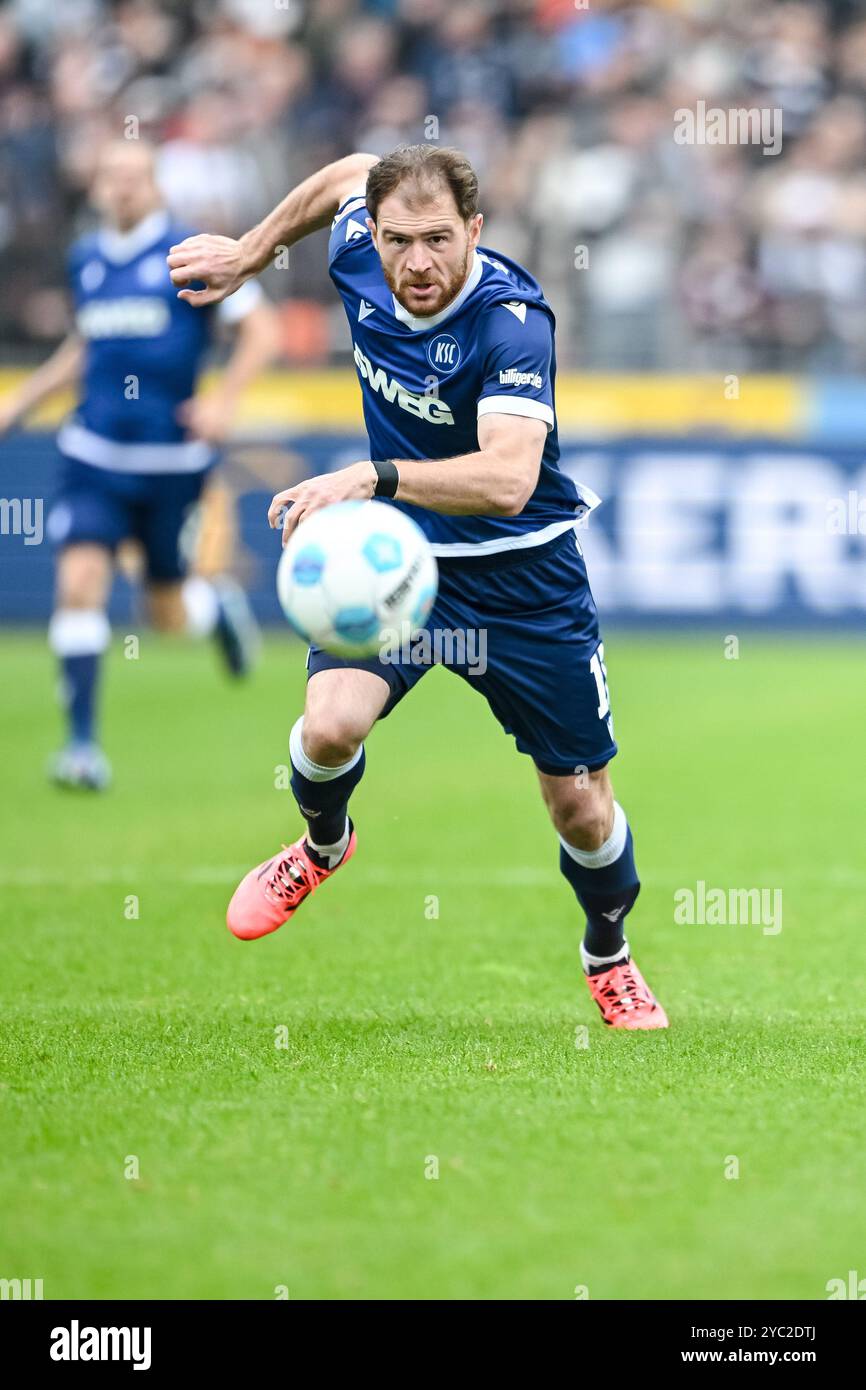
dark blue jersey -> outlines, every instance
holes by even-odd
[[[510,414],[542,419],[548,430],[537,487],[518,517],[447,515],[405,503],[394,503],[418,521],[439,556],[471,555],[540,544],[572,526],[599,501],[588,489],[579,488],[560,471],[554,396],[555,376],[554,315],[537,282],[515,262],[480,247],[474,254],[467,281],[453,301],[437,315],[421,319],[410,314],[389,291],[366,221],[364,198],[360,194],[345,201],[332,225],[329,248],[329,270],[347,311],[372,458],[445,458],[478,451],[477,420],[484,413]]]
[[[178,299],[165,259],[170,247],[190,233],[161,210],[150,215],[125,235],[106,228],[80,238],[70,250],[69,271],[77,331],[86,345],[79,406],[60,431],[59,443],[64,453],[93,465],[120,471],[151,472],[195,471],[211,463],[214,451],[204,442],[189,438],[178,417],[178,406],[193,395],[204,358],[212,342],[217,315],[213,308],[197,309]],[[247,295],[224,315],[236,320],[250,310]]]

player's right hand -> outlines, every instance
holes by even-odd
[[[249,277],[240,242],[226,236],[198,233],[171,247],[167,260],[172,282],[181,288],[177,297],[197,307],[218,303],[234,292]],[[194,281],[204,282],[205,288],[196,290],[186,288]]]

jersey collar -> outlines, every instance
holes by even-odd
[[[164,207],[155,210],[126,232],[120,232],[110,227],[103,227],[99,233],[100,248],[105,258],[117,264],[127,263],[160,240],[168,229],[170,215]]]
[[[473,264],[468,277],[462,288],[455,298],[436,315],[425,317],[414,316],[392,295],[393,310],[396,318],[402,322],[413,332],[421,332],[437,327],[460,307],[477,285],[482,275],[483,263],[476,249],[473,254]]]

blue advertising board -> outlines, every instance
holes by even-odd
[[[562,468],[590,485],[604,500],[581,532],[593,589],[606,621],[665,624],[754,622],[789,627],[860,627],[866,617],[866,450],[798,447],[788,442],[655,437],[562,442]],[[235,496],[237,523],[236,563],[264,623],[281,621],[273,586],[280,541],[265,523],[266,508],[273,492],[299,479],[367,456],[363,435],[298,433],[265,450],[267,468],[259,467],[260,444],[232,448],[221,475]],[[57,458],[52,434],[20,434],[5,444],[0,465],[0,622],[42,623],[51,611],[52,562],[45,527],[55,485]],[[129,586],[120,581],[112,606],[115,617],[129,612]]]

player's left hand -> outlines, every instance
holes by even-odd
[[[273,497],[268,510],[268,521],[273,530],[282,527],[282,545],[286,544],[301,521],[313,513],[334,503],[353,500],[369,500],[373,496],[378,477],[370,460],[364,460],[334,472],[317,476],[278,493]]]
[[[234,413],[232,404],[223,396],[214,393],[207,395],[193,397],[185,401],[178,407],[177,414],[180,421],[186,428],[191,436],[215,446],[223,444],[230,430]]]

